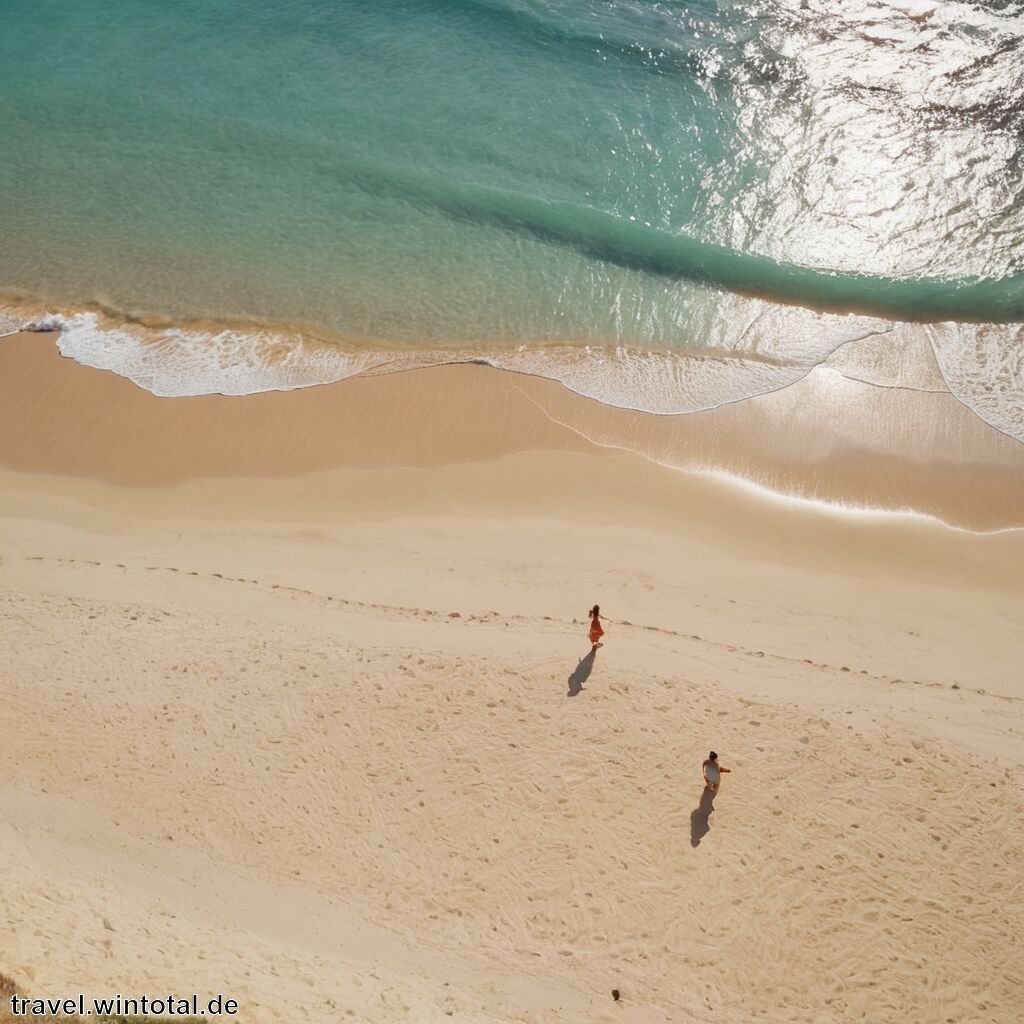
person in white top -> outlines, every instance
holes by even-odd
[[[721,773],[730,773],[732,769],[722,766],[718,761],[718,756],[716,752],[711,751],[708,758],[703,761],[702,768],[703,776],[707,788],[713,793],[717,793],[720,783],[721,777]]]

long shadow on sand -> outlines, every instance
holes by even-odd
[[[709,818],[714,809],[715,794],[709,789],[705,787],[702,793],[699,805],[691,814],[691,846],[697,848],[702,840],[710,830]]]
[[[568,697],[574,697],[581,691],[593,668],[596,655],[596,649],[592,649],[585,657],[581,659],[568,679]]]

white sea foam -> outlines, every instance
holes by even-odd
[[[172,327],[159,330],[101,326],[97,314],[85,311],[66,318],[53,317],[49,322],[61,332],[57,344],[61,354],[87,366],[111,371],[162,398],[207,394],[242,395],[271,390],[288,390],[332,382],[357,374],[378,362],[373,353],[347,352],[337,346],[308,344],[300,338],[264,331],[247,332],[231,329],[211,333]]]
[[[556,380],[574,392],[609,405],[663,415],[710,409],[784,388],[805,377],[815,366],[829,365],[846,376],[880,386],[949,391],[986,422],[1018,440],[1024,440],[1024,326],[945,324],[927,327],[899,326],[867,318],[827,318],[785,309],[781,322],[773,311],[756,315],[729,348],[729,336],[720,334],[721,346],[708,351],[643,350],[625,346],[534,345],[396,349],[322,341],[270,328],[206,330],[172,327],[156,329],[102,322],[97,313],[47,314],[29,322],[12,320],[12,326],[57,331],[60,353],[85,365],[112,371],[160,397],[212,394],[236,395],[309,387],[355,376],[480,359],[497,368]],[[925,340],[929,342],[935,361],[923,357]],[[722,312],[723,322],[736,311]]]
[[[781,325],[770,312],[749,313],[743,328],[730,335],[713,323],[706,324],[714,349],[701,351],[646,350],[623,346],[542,344],[511,346],[493,345],[397,349],[321,341],[271,328],[205,330],[177,327],[157,328],[112,324],[91,311],[66,315],[49,313],[21,326],[59,331],[58,346],[62,354],[85,365],[112,371],[160,397],[212,394],[240,395],[272,390],[288,390],[343,380],[361,373],[389,371],[479,359],[497,368],[557,380],[569,389],[606,404],[660,414],[675,414],[707,409],[787,386],[800,378],[855,332],[868,333],[878,322],[848,318],[837,326],[831,320],[798,310]],[[789,344],[772,346],[771,340],[784,326]],[[725,321],[734,310],[720,310],[716,318]]]
[[[170,328],[154,331],[102,326],[94,313],[80,313],[67,318],[53,318],[47,323],[61,332],[57,344],[62,354],[83,364],[117,373],[156,395],[166,397],[207,394],[241,395],[273,390],[289,390],[339,381],[362,373],[391,371],[479,359],[496,368],[557,380],[572,391],[606,404],[659,414],[677,414],[715,407],[787,386],[803,377],[814,363],[777,363],[749,354],[720,352],[710,356],[668,351],[642,351],[626,347],[525,345],[510,349],[432,348],[401,350],[377,349],[310,341],[281,333],[227,329],[215,332]]]
[[[604,404],[662,415],[680,414],[712,408],[785,387],[806,375],[811,367],[798,364],[777,364],[737,355],[716,355],[711,357],[668,351],[639,351],[624,347],[609,349],[597,347],[550,349],[524,346],[517,351],[489,357],[487,362],[499,368],[557,380],[570,390]]]
[[[927,331],[943,377],[954,396],[986,422],[1017,440],[1024,441],[1024,325],[965,324],[947,323],[927,327]]]
[[[700,337],[700,348],[645,348],[632,344],[531,343],[519,344],[489,340],[474,344],[409,343],[405,349],[370,341],[323,340],[275,325],[229,326],[211,330],[206,324],[156,328],[124,323],[86,311],[65,315],[49,313],[36,319],[35,327],[60,331],[60,352],[83,364],[115,372],[161,397],[209,394],[239,395],[270,390],[287,390],[338,381],[359,374],[480,359],[500,369],[554,379],[576,393],[610,405],[658,414],[678,414],[714,408],[791,385],[849,341],[890,331],[892,323],[877,318],[826,314],[725,292],[688,307],[678,327],[681,339]],[[604,297],[617,304],[621,296]]]

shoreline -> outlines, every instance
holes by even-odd
[[[232,397],[216,395],[159,399],[121,376],[61,357],[51,335],[23,332],[0,339],[0,460],[9,469],[81,476],[113,483],[152,487],[205,477],[298,475],[341,467],[376,468],[437,465],[496,458],[522,451],[634,454],[671,470],[715,476],[759,492],[762,501],[798,501],[827,515],[885,514],[918,516],[981,535],[1024,527],[1024,445],[986,425],[949,393],[936,390],[926,367],[911,378],[888,385],[858,380],[857,347],[852,343],[792,386],[713,409],[676,415],[659,415],[605,405],[551,380],[469,362],[363,375],[313,387]]]

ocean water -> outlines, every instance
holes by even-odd
[[[704,408],[796,381],[843,343],[913,322],[927,336],[950,390],[997,427],[1024,439],[1024,9],[1021,4],[918,0],[671,0],[5,0],[0,49],[0,292],[61,310],[62,348],[82,361],[110,367],[163,395],[301,386],[378,368],[469,357],[555,377],[602,400],[665,413]]]

